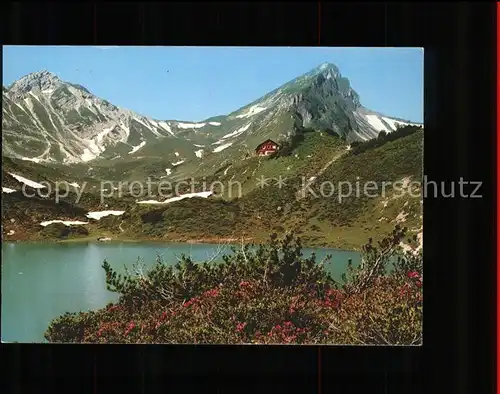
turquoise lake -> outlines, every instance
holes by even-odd
[[[87,311],[104,307],[108,302],[117,300],[119,296],[106,290],[104,271],[100,265],[105,258],[112,267],[119,271],[124,272],[124,265],[130,267],[140,258],[148,266],[154,265],[157,254],[161,254],[165,262],[175,264],[178,256],[184,253],[191,256],[194,261],[202,262],[210,259],[221,246],[210,244],[168,244],[146,243],[54,243],[50,244],[26,243],[2,243],[2,306],[1,329],[2,341],[32,343],[45,341],[43,335],[51,320],[67,312]],[[335,279],[339,279],[346,268],[349,258],[355,265],[360,262],[360,253],[326,248],[305,249],[303,251],[305,257],[315,252],[318,262],[327,255],[333,255],[326,267]],[[229,247],[223,251],[226,255],[232,253]]]

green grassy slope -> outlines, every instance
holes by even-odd
[[[122,238],[176,240],[209,240],[247,237],[259,241],[266,239],[269,233],[292,230],[301,235],[308,245],[323,245],[356,248],[370,235],[387,232],[397,223],[407,226],[412,234],[420,233],[422,224],[421,199],[417,192],[418,186],[413,185],[413,196],[408,193],[411,182],[422,180],[423,130],[412,131],[356,146],[350,151],[342,139],[325,132],[305,132],[295,140],[295,145],[272,157],[259,157],[251,156],[238,160],[230,159],[226,161],[214,160],[210,168],[210,157],[204,159],[205,171],[197,172],[189,169],[190,162],[173,170],[170,179],[185,180],[192,174],[206,174],[202,178],[198,177],[196,191],[202,191],[202,179],[209,185],[216,180],[220,184],[215,189],[216,195],[207,199],[193,198],[162,205],[138,205],[135,201],[142,198],[124,193],[120,199],[117,194],[101,202],[97,190],[87,189],[78,204],[74,204],[75,192],[63,200],[74,205],[74,209],[100,210],[117,209],[127,211],[123,216],[102,219],[94,230],[108,232]],[[4,159],[4,186],[19,189],[18,185],[5,172],[13,172],[35,181],[73,180],[75,168],[64,171],[59,168],[28,162]],[[108,163],[107,171],[121,174],[128,179],[145,180],[146,176],[157,174],[152,180],[160,181],[167,160],[139,159],[123,162],[115,168]],[[352,195],[339,200],[337,192],[340,182],[349,182],[354,190]],[[375,196],[356,195],[356,186],[362,191],[366,182],[372,182],[369,192]],[[61,219],[50,215],[67,215],[57,210],[49,212],[44,208],[44,220]],[[301,190],[309,180],[310,191],[301,198]],[[91,174],[102,172],[104,167],[93,164]],[[10,210],[16,203],[23,207],[26,202],[15,202],[11,194]],[[268,185],[263,187],[257,183],[262,176]],[[185,186],[181,193],[190,192],[190,186]],[[394,186],[407,188],[405,194]],[[277,180],[281,177],[284,183],[279,187]],[[324,195],[320,194],[322,183]],[[331,193],[332,184],[336,192]],[[96,178],[86,177],[95,182]]]
[[[264,188],[249,184],[253,179],[248,179],[248,188],[239,199],[234,197],[229,201],[219,198],[192,198],[164,205],[143,205],[132,208],[121,218],[125,223],[127,233],[132,237],[148,237],[168,240],[230,238],[250,237],[256,240],[263,240],[270,231],[282,232],[292,230],[302,235],[307,244],[357,248],[369,234],[383,233],[397,222],[407,227],[415,234],[421,231],[421,201],[415,189],[413,195],[403,194],[389,185],[385,193],[372,197],[362,195],[345,198],[340,204],[335,197],[314,197],[310,195],[297,200],[297,193],[301,188],[301,179],[304,172],[308,176],[325,167],[325,162],[330,164],[311,187],[318,192],[320,183],[328,181],[334,183],[351,181],[355,187],[356,181],[390,182],[401,181],[401,185],[407,186],[411,180],[420,180],[422,175],[422,153],[423,132],[418,132],[367,150],[357,155],[346,151],[340,142],[331,139],[329,149],[319,133],[309,139],[292,152],[290,156],[279,158],[251,159],[235,168],[241,180],[245,166],[248,172],[258,168],[254,175],[279,176],[280,171],[291,166],[296,154],[311,152],[307,147],[318,147],[319,142],[327,155],[318,155],[316,161],[300,161],[301,165],[291,173],[285,187],[278,187],[274,181]],[[340,155],[336,161],[331,162],[333,155]],[[228,170],[225,178],[232,176]],[[116,230],[118,218],[114,224]]]

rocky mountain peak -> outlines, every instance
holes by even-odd
[[[306,97],[310,103],[316,103],[312,106],[318,105],[334,109],[336,105],[342,105],[351,110],[355,110],[361,106],[359,95],[352,88],[349,79],[342,76],[337,66],[331,63],[322,63],[307,73],[297,78],[286,85],[286,91],[291,93],[296,96],[294,102],[301,101]]]
[[[333,72],[338,74],[339,72],[339,70],[337,66],[332,63],[331,63],[326,62],[321,64],[314,69],[313,68],[313,72],[320,73],[326,73]]]
[[[219,155],[221,161],[232,155],[238,155],[242,150],[241,146],[254,146],[267,137],[276,140],[289,138],[294,132],[300,131],[298,125],[319,130],[329,129],[341,136],[364,140],[376,137],[381,129],[389,132],[395,129],[393,120],[383,120],[383,115],[365,111],[361,106],[358,95],[352,88],[348,79],[342,76],[335,64],[323,63],[303,75],[292,80],[253,102],[226,116],[212,117],[201,122],[156,120],[114,105],[94,95],[83,86],[59,79],[54,73],[43,70],[29,74],[12,84],[3,94],[3,153],[8,156],[39,162],[80,163],[100,157],[104,160],[130,160],[138,152],[143,157],[172,156],[172,163],[179,163],[190,160],[202,160],[204,152]]]
[[[27,75],[15,82],[9,87],[9,93],[16,95],[21,94],[25,94],[31,91],[46,91],[51,89],[55,89],[63,83],[56,75],[46,70],[42,70],[40,71],[34,72]]]

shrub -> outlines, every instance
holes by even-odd
[[[87,236],[89,235],[89,231],[88,230],[85,226],[78,225],[72,226],[74,225],[70,226],[70,235],[75,236]]]
[[[40,232],[41,235],[46,238],[55,238],[60,239],[67,238],[73,236],[88,236],[89,232],[87,228],[83,226],[77,225],[67,226],[62,223],[53,223],[44,227]]]
[[[357,155],[366,151],[383,145],[388,142],[393,141],[400,138],[411,135],[423,129],[419,126],[407,125],[397,125],[396,130],[388,134],[388,133],[384,131],[380,131],[377,137],[369,140],[368,141],[351,143],[351,155]]]
[[[48,238],[61,238],[65,237],[70,234],[69,233],[69,227],[65,225],[62,223],[53,223],[44,227],[40,232],[41,235]]]
[[[318,263],[314,255],[308,258],[302,256],[300,239],[290,234],[279,240],[274,234],[267,245],[244,245],[229,256],[223,256],[222,262],[210,261],[198,265],[184,255],[176,266],[168,266],[159,258],[154,266],[146,272],[140,263],[136,264],[134,273],[117,274],[105,260],[103,264],[108,290],[120,293],[119,301],[100,310],[91,312],[68,313],[52,321],[44,337],[52,342],[115,343],[223,343],[227,344],[250,343],[271,344],[276,343],[295,344],[334,343],[365,344],[419,344],[422,336],[422,273],[421,254],[403,253],[399,245],[407,230],[398,227],[376,247],[370,241],[363,250],[363,264],[358,267],[351,267],[343,283],[336,283],[327,272],[324,266],[328,259]],[[392,271],[387,270],[389,256],[400,256]]]

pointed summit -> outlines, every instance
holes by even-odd
[[[334,64],[326,62],[325,62],[321,64],[317,67],[317,69],[322,70],[326,70],[328,68],[337,68]]]
[[[42,70],[30,73],[26,75],[19,79],[19,81],[20,81],[26,78],[29,79],[58,79],[58,77],[53,73],[45,69],[42,69]]]
[[[337,66],[332,63],[325,62],[321,64],[311,71],[318,73],[316,72],[325,72],[332,71],[335,73],[339,73],[339,70]]]
[[[327,62],[324,62],[313,69],[304,75],[303,77],[309,77],[322,76],[329,79],[331,78],[335,79],[341,77],[340,71],[339,69],[335,64]]]
[[[33,90],[38,90],[51,89],[59,86],[62,82],[55,74],[48,71],[44,69],[39,71],[28,74],[18,80],[11,85],[8,90],[15,94],[21,94],[26,93]]]

